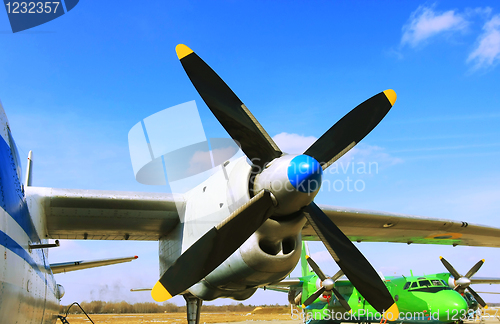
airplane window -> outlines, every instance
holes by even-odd
[[[419,285],[422,287],[427,287],[431,286],[431,282],[428,280],[421,280],[420,282],[419,280]]]
[[[412,282],[406,282],[406,283],[403,289],[405,290],[409,288],[411,283]]]
[[[411,286],[411,288],[417,288],[418,287],[418,283],[417,282],[413,282]]]
[[[433,286],[444,286],[443,282],[440,280],[433,280],[431,281]]]

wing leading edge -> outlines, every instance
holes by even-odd
[[[113,191],[65,189],[60,189],[37,187],[25,187],[30,213],[39,212],[46,220],[46,238],[61,239],[123,240],[149,240],[154,241],[167,234],[180,222],[178,211],[184,209],[184,199],[182,195],[159,193],[127,192]]]
[[[352,241],[365,242],[389,242],[425,244],[458,245],[492,247],[500,247],[500,228],[470,224],[465,222],[442,219],[422,217],[400,214],[346,208],[320,205],[320,207],[325,213]],[[314,230],[307,222],[302,231],[303,240],[319,240]]]

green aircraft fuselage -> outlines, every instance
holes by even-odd
[[[466,316],[469,308],[468,303],[459,293],[449,287],[447,283],[449,273],[431,275],[404,277],[386,277],[385,284],[396,302],[400,312],[399,318],[395,318],[391,321],[402,323],[447,323],[458,322]],[[337,322],[380,322],[381,316],[359,293],[349,281],[337,281],[334,286],[347,301],[352,310],[350,313],[345,310],[333,294],[329,298],[321,297],[305,308],[305,316],[312,322],[330,321]],[[303,282],[302,299],[303,303],[317,288],[318,276],[311,274],[301,278]]]

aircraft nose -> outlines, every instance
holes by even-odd
[[[429,304],[429,308],[431,311],[431,315],[435,319],[439,318],[440,321],[449,322],[456,321],[460,320],[460,317],[466,315],[468,308],[467,303],[463,297],[455,291],[449,290],[435,294],[441,296],[435,296],[437,297],[432,304]]]
[[[292,185],[296,189],[301,192],[307,193],[311,193],[316,191],[320,188],[323,170],[319,162],[313,158],[307,155],[298,155],[290,161],[287,171],[289,180]]]

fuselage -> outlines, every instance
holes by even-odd
[[[398,318],[392,321],[400,323],[448,323],[457,322],[466,316],[468,311],[468,304],[459,293],[449,288],[446,282],[436,276],[423,276],[421,277],[386,277],[385,284],[396,302],[400,312]],[[321,298],[306,308],[306,316],[316,322],[324,322],[328,321],[339,322],[367,322],[380,321],[381,316],[358,292],[349,281],[337,281],[334,286],[348,302],[352,309],[351,314],[345,311],[333,294],[329,299]],[[303,296],[307,296],[317,289],[315,280],[310,280],[304,286]]]
[[[58,288],[51,272],[47,258],[47,249],[30,248],[31,245],[46,243],[43,224],[45,222],[34,213],[30,213],[29,207],[30,201],[25,196],[21,183],[21,171],[19,157],[3,109],[0,104],[0,229],[0,323],[20,323],[47,324],[56,322],[59,309],[59,301],[56,296]]]

